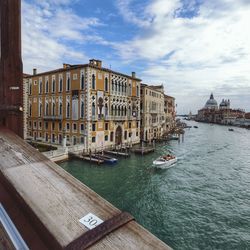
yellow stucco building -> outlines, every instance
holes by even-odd
[[[63,64],[63,68],[43,73],[38,73],[34,70],[33,75],[25,77],[24,81],[27,85],[28,96],[27,101],[27,138],[54,144],[62,144],[65,135],[68,145],[83,144],[85,151],[94,150],[100,150],[117,145],[135,144],[140,142],[140,84],[141,80],[137,78],[134,72],[130,76],[102,67],[102,61],[91,59],[88,64],[78,65]]]

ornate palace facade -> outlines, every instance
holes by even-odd
[[[54,144],[61,144],[65,136],[68,145],[83,144],[86,151],[110,147],[116,145],[140,143],[140,79],[136,78],[135,73],[130,76],[102,67],[102,61],[92,59],[88,64],[78,65],[72,65],[64,64],[63,68],[38,74],[34,71],[32,76],[25,77],[24,81],[27,85],[28,96],[27,101],[27,134],[28,138]]]

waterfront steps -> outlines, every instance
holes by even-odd
[[[106,221],[120,213],[120,211],[82,183],[66,172],[16,135],[7,129],[0,127],[0,189],[0,201],[15,224],[24,240],[31,249],[64,249],[72,242],[89,230],[78,221],[90,212],[104,221]],[[130,221],[93,244],[89,249],[170,249],[168,246],[134,221]],[[74,249],[84,249],[80,247]]]

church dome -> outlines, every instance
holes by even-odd
[[[212,93],[210,96],[210,98],[206,103],[205,108],[213,109],[217,109],[218,107],[218,106],[217,102],[214,98]]]

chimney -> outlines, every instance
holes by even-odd
[[[89,64],[97,67],[100,68],[102,67],[102,61],[101,60],[91,59],[90,61],[89,59]]]
[[[35,67],[33,70],[33,75],[36,75],[37,73],[37,69]]]
[[[136,72],[132,72],[132,78],[136,78]]]
[[[63,63],[63,67],[64,69],[69,68],[70,68],[70,64]]]

